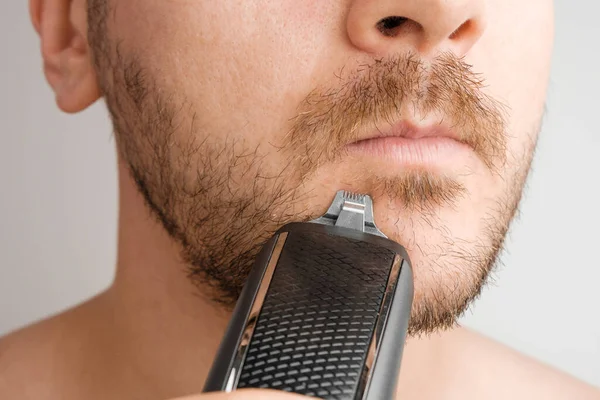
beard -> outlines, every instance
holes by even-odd
[[[231,307],[239,295],[259,250],[278,228],[290,222],[307,221],[321,215],[322,211],[307,206],[311,196],[331,196],[335,193],[309,193],[303,189],[305,183],[317,180],[321,169],[343,162],[347,145],[356,141],[363,127],[401,119],[405,109],[415,110],[420,115],[437,115],[452,122],[453,129],[460,133],[459,141],[471,147],[490,172],[508,182],[504,194],[495,199],[495,205],[483,219],[477,241],[457,240],[436,213],[441,207],[452,208],[460,198],[468,197],[468,189],[458,180],[440,173],[426,170],[409,170],[392,177],[373,171],[347,179],[359,180],[367,193],[379,193],[410,212],[411,222],[434,227],[442,237],[436,251],[420,250],[425,256],[420,264],[415,264],[415,295],[408,334],[413,336],[451,327],[479,294],[495,265],[510,223],[516,212],[533,153],[533,142],[524,152],[515,171],[508,176],[507,161],[517,162],[518,157],[508,157],[506,126],[502,106],[482,92],[483,80],[471,71],[471,67],[451,54],[443,54],[427,65],[415,55],[409,54],[374,62],[360,67],[347,78],[338,80],[334,86],[314,88],[299,104],[297,113],[288,126],[282,129],[276,151],[284,162],[274,165],[263,146],[250,146],[242,137],[205,131],[196,121],[198,106],[181,94],[171,93],[159,84],[134,52],[123,53],[106,32],[106,11],[91,0],[89,38],[100,83],[112,119],[119,152],[149,208],[180,247],[190,280],[220,304]]]

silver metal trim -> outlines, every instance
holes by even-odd
[[[385,326],[387,322],[387,318],[398,282],[398,279],[404,258],[400,255],[396,254],[393,260],[384,295],[381,304],[378,317],[373,334],[367,355],[366,354],[365,362],[355,396],[355,400],[365,400],[367,395],[372,376],[373,366],[378,354],[383,332],[385,331]]]
[[[236,351],[236,355],[227,379],[225,391],[230,392],[236,389],[241,375],[242,367],[250,343],[269,287],[277,264],[279,260],[281,253],[288,235],[286,231],[279,235],[266,268],[246,322],[242,337]]]

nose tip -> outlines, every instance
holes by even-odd
[[[464,56],[480,38],[485,30],[485,0],[356,0],[348,14],[347,25],[348,36],[353,45],[363,51],[381,56],[389,53],[405,51],[415,51],[423,56],[433,53],[450,51],[458,56]]]

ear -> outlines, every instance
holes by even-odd
[[[29,0],[30,14],[33,25],[40,37],[44,71],[47,80],[55,93],[57,104],[61,110],[71,113],[79,112],[93,103],[100,97],[100,93],[87,40],[87,23],[86,0]]]

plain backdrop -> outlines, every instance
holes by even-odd
[[[600,181],[599,76],[600,6],[596,0],[563,0],[556,2],[556,42],[546,118],[533,171],[522,206],[520,219],[513,225],[502,266],[495,275],[495,283],[487,287],[480,299],[463,320],[465,324],[521,351],[549,363],[600,387]],[[43,77],[38,41],[28,20],[27,0],[1,0],[0,5],[0,298],[0,335],[78,303],[107,287],[113,278],[116,247],[117,193],[114,142],[104,105],[100,102],[82,114],[71,116],[59,112]]]

